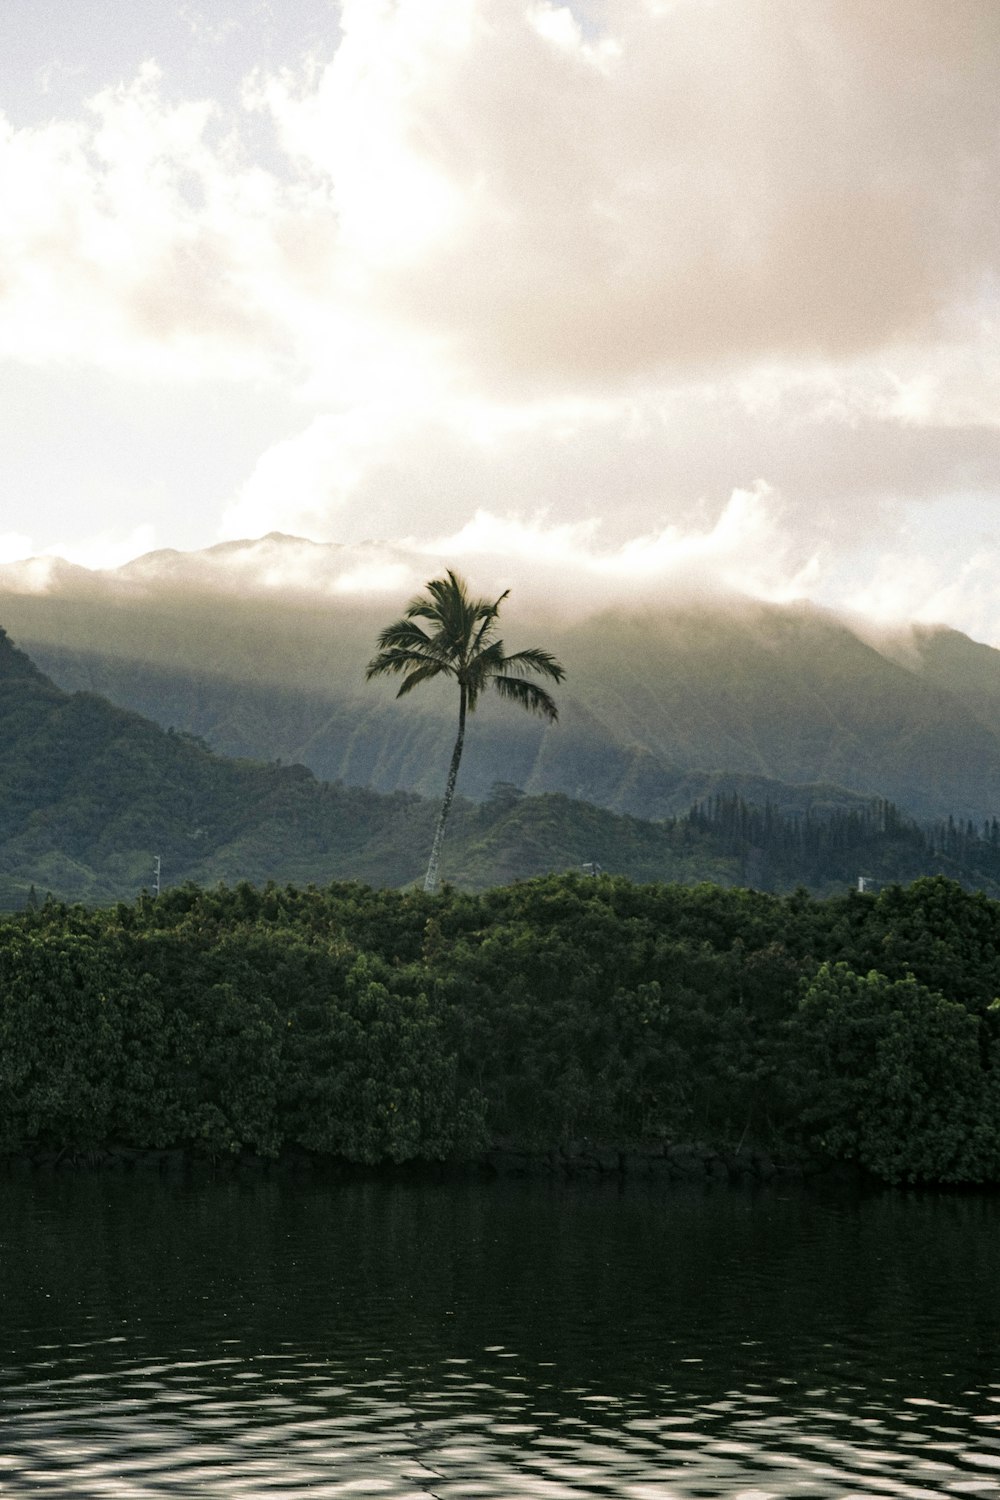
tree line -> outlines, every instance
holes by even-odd
[[[900,883],[933,873],[944,873],[968,885],[984,887],[991,894],[1000,893],[1000,824],[995,818],[976,824],[951,818],[921,825],[888,800],[880,797],[853,807],[819,806],[804,811],[784,812],[774,804],[754,805],[737,794],[718,794],[695,804],[685,815],[668,821],[666,828],[672,844],[699,844],[737,862],[742,881],[766,889],[785,889],[797,882],[819,892],[855,882],[862,875],[870,882]]]
[[[292,1147],[363,1163],[468,1159],[501,1142],[540,1150],[579,1140],[616,1144],[698,1141],[729,1151],[754,1148],[856,1163],[888,1181],[993,1182],[1000,1180],[1000,1006],[996,1000],[1000,906],[941,877],[824,900],[710,886],[635,885],[625,880],[561,875],[473,893],[374,890],[360,885],[181,888],[102,910],[49,902],[0,923],[0,1153],[60,1151],[78,1155],[115,1143],[146,1149],[176,1146],[213,1157],[248,1150],[270,1158]]]

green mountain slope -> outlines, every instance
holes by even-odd
[[[394,885],[415,877],[432,823],[434,809],[409,796],[388,797],[319,784],[308,769],[225,760],[184,734],[169,732],[92,694],[61,692],[4,635],[0,640],[0,715],[4,729],[0,755],[0,897],[8,904],[32,885],[70,898],[100,901],[133,894],[152,883],[153,857],[159,854],[168,880],[328,880],[337,874]]]
[[[436,814],[436,803],[404,793],[386,794],[318,782],[305,767],[230,760],[216,755],[185,733],[172,733],[93,694],[62,692],[0,633],[0,905],[22,905],[32,886],[64,898],[97,902],[132,896],[152,882],[154,856],[160,856],[165,881],[323,883],[338,877],[399,886],[421,876]],[[673,848],[663,829],[557,797],[526,800],[501,794],[479,806],[460,800],[456,806],[447,849],[447,874],[452,880],[478,887],[598,859],[637,879],[700,878],[710,870]],[[720,862],[719,877],[737,878],[738,859]]]
[[[21,907],[32,890],[96,904],[133,896],[152,883],[154,855],[161,858],[164,883],[317,883],[349,878],[376,885],[404,885],[421,877],[437,811],[437,800],[319,782],[306,767],[221,758],[188,734],[165,729],[92,693],[61,691],[0,631],[0,908]],[[498,784],[483,802],[457,801],[445,848],[445,878],[464,887],[479,888],[589,864],[642,881],[712,881],[781,890],[804,884],[823,892],[853,884],[859,873],[888,882],[941,871],[991,891],[1000,890],[1000,825],[982,833],[953,823],[930,836],[891,809],[832,786],[785,786],[762,778],[701,774],[677,779],[696,808],[683,816],[654,824],[556,793],[527,797],[511,784]]]
[[[690,779],[720,773],[794,784],[831,783],[868,796],[887,796],[915,817],[991,818],[1000,805],[1000,654],[953,631],[924,629],[873,644],[848,623],[816,608],[743,602],[596,616],[573,624],[512,614],[509,645],[543,642],[567,665],[558,725],[551,728],[487,702],[470,728],[461,786],[467,796],[483,798],[495,780],[513,781],[531,793],[556,791],[637,816],[661,819],[690,805]],[[245,599],[146,579],[143,585],[73,570],[47,593],[0,592],[0,611],[45,670],[64,688],[97,691],[158,721],[202,736],[223,754],[306,763],[320,777],[384,791],[405,790],[435,797],[452,738],[454,706],[446,692],[425,691],[399,706],[385,684],[364,685],[363,674],[377,631],[392,609],[333,599],[296,605],[281,597]]]

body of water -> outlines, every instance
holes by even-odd
[[[68,1174],[0,1180],[0,1496],[195,1497],[387,1496],[393,1500],[613,1496],[634,1499],[1000,1495],[1000,1198],[993,1196],[494,1182],[193,1181]]]

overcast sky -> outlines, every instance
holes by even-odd
[[[599,577],[621,587],[716,579],[770,598],[807,597],[881,616],[943,620],[1000,645],[1000,3],[989,0],[455,0],[3,0],[0,21],[0,561],[45,551],[104,566],[159,547],[190,549],[275,531],[352,545],[371,539],[503,579],[541,558],[575,590]],[[400,574],[366,565],[365,586],[397,588]]]

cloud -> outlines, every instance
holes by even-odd
[[[666,7],[626,0],[612,10],[602,46],[588,43],[566,9],[538,3],[523,11],[499,0],[443,0],[416,7],[346,0],[341,47],[313,92],[272,80],[267,98],[287,150],[331,182],[346,241],[364,253],[357,289],[373,308],[449,338],[453,357],[473,378],[525,385],[613,380],[778,355],[840,359],[914,338],[936,339],[996,266],[1000,234],[992,203],[998,156],[995,80],[1000,34],[993,0],[889,0],[873,23],[863,7],[833,0],[762,0],[751,8],[708,6],[688,0]]]
[[[126,532],[116,529],[110,529],[76,541],[63,542],[57,540],[48,550],[50,554],[77,566],[92,570],[112,570],[122,566],[135,557],[150,550],[156,543],[156,532],[152,524],[143,522]]]
[[[735,489],[714,519],[699,526],[667,526],[656,533],[635,537],[617,547],[602,546],[594,523],[547,525],[544,516],[503,518],[481,511],[455,534],[426,543],[420,550],[430,558],[444,559],[502,586],[516,579],[519,593],[536,605],[584,614],[627,599],[632,606],[723,595],[747,595],[780,603],[801,597],[820,574],[819,557],[804,555],[783,523],[783,503],[764,483],[749,490]]]
[[[499,514],[481,508],[458,528],[420,541],[325,543],[275,532],[253,540],[239,539],[194,552],[162,550],[125,560],[153,539],[148,533],[106,535],[72,547],[55,549],[58,556],[33,556],[27,537],[0,538],[0,581],[10,593],[58,593],[92,597],[96,586],[107,597],[180,598],[205,595],[349,608],[353,618],[399,607],[448,566],[459,570],[484,595],[513,589],[520,605],[537,615],[574,619],[613,607],[654,608],[710,601],[735,603],[746,597],[782,603],[803,599],[850,614],[852,628],[878,642],[905,622],[948,623],[1000,648],[1000,527],[976,528],[974,496],[938,506],[939,536],[911,534],[890,552],[860,551],[849,567],[835,545],[822,540],[812,547],[790,522],[789,502],[763,483],[733,491],[720,506],[682,524],[670,524],[615,544],[606,538],[598,521],[562,522],[543,511]]]
[[[222,519],[222,535],[232,539],[277,529],[326,541],[439,537],[482,509],[499,516],[547,513],[552,520],[597,525],[606,545],[619,544],[671,524],[687,525],[722,505],[735,487],[749,487],[762,478],[784,497],[785,523],[809,550],[828,544],[848,552],[861,543],[891,545],[907,510],[952,491],[978,493],[989,505],[1000,469],[1000,428],[967,419],[957,395],[951,422],[929,422],[907,409],[927,399],[921,378],[900,369],[859,373],[850,387],[832,375],[807,377],[787,369],[737,381],[692,384],[616,398],[558,399],[503,405],[475,399],[414,395],[410,400],[371,402],[315,418],[302,432],[266,450]]]
[[[0,535],[0,564],[18,561],[32,557],[34,549],[30,537],[21,533],[7,532]]]
[[[239,103],[176,98],[162,62],[95,93],[77,117],[19,129],[0,121],[0,358],[105,369],[165,392],[199,383],[224,403],[227,383],[246,382],[302,402],[301,432],[272,446],[248,431],[244,483],[204,509],[204,527],[228,540],[280,530],[345,545],[358,566],[334,572],[339,592],[395,587],[447,544],[501,573],[533,563],[598,593],[680,574],[785,598],[790,588],[888,605],[893,558],[913,608],[971,609],[992,632],[988,548],[973,540],[947,563],[966,595],[912,561],[936,556],[919,514],[959,493],[994,514],[1000,501],[1000,222],[994,204],[1000,157],[1000,14],[994,0],[758,0],[746,7],[701,0],[618,0],[614,6],[557,5],[545,0],[345,0],[331,46],[282,71],[262,63],[245,79]],[[198,456],[181,451],[170,480],[177,509]],[[240,570],[246,555],[220,553],[211,566]]]
[[[355,541],[439,536],[458,519],[485,508],[498,513],[528,509],[585,515],[603,511],[611,520],[616,506],[639,498],[647,511],[655,505],[655,475],[650,468],[630,492],[622,466],[613,486],[606,483],[615,457],[630,446],[628,413],[593,403],[568,401],[506,407],[468,400],[424,400],[415,394],[409,401],[370,402],[341,413],[318,416],[304,432],[267,450],[223,520],[223,534],[234,539],[274,528],[323,540]],[[633,441],[628,466],[648,461],[641,441]]]
[[[169,378],[239,373],[241,379],[267,368],[286,335],[267,285],[274,240],[284,221],[275,182],[241,160],[231,143],[209,140],[218,118],[209,101],[169,104],[161,97],[159,69],[147,63],[131,84],[106,89],[90,100],[87,118],[16,130],[0,118],[0,191],[6,208],[0,226],[0,356],[34,362],[79,360],[104,368]]]
[[[537,611],[581,615],[612,606],[624,597],[635,605],[741,594],[780,602],[802,596],[821,571],[818,557],[803,552],[785,524],[785,505],[765,484],[734,491],[714,515],[686,526],[669,525],[621,544],[607,544],[595,522],[569,523],[553,521],[545,514],[498,515],[482,508],[458,529],[419,541],[326,543],[275,533],[253,540],[232,541],[198,552],[158,551],[135,559],[109,577],[118,587],[202,591],[325,602],[384,599],[402,602],[448,566],[467,573],[477,590],[497,593],[511,587]],[[112,568],[108,551],[94,545],[90,568]],[[25,577],[29,588],[37,575],[16,567],[10,578]],[[82,548],[72,560],[86,562]]]
[[[979,640],[1000,647],[1000,603],[997,596],[997,579],[1000,574],[1000,543],[987,547],[975,547],[959,562],[910,549],[885,555],[876,565],[870,578],[843,599],[845,607],[872,621],[894,623],[906,621],[928,624],[950,623]]]
[[[378,344],[390,329],[456,378],[499,390],[582,389],[789,356],[839,361],[914,340],[937,343],[983,298],[1000,256],[994,188],[1000,156],[995,78],[1000,57],[1000,27],[994,0],[885,0],[877,12],[850,0],[759,0],[752,8],[626,0],[608,10],[606,32],[588,36],[566,6],[498,0],[429,0],[417,7],[380,0],[345,0],[333,61],[251,78],[237,113],[205,101],[167,102],[156,65],[92,98],[85,118],[3,133],[0,178],[7,212],[0,243],[8,353],[159,359],[172,369],[197,357],[228,373],[325,366],[335,386],[366,333]],[[262,122],[276,133],[266,150],[258,132]]]

